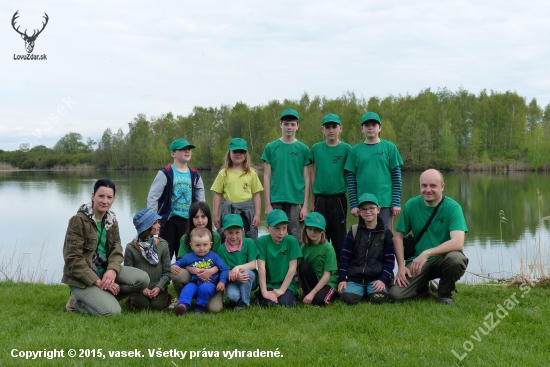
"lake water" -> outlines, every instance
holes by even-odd
[[[67,224],[70,217],[74,215],[81,204],[89,201],[93,185],[98,178],[110,177],[117,186],[116,199],[111,209],[117,214],[123,247],[133,238],[135,231],[132,222],[133,214],[146,206],[146,198],[156,171],[92,171],[70,172],[22,171],[0,171],[0,221],[4,230],[0,242],[0,269],[11,277],[21,268],[25,277],[42,278],[49,282],[60,282],[63,264],[62,249]],[[512,172],[503,174],[481,173],[445,173],[446,187],[444,193],[462,205],[469,230],[466,236],[465,254],[470,260],[468,272],[462,280],[474,282],[482,279],[470,273],[483,274],[491,278],[510,277],[520,272],[523,266],[538,262],[530,271],[536,274],[543,270],[548,273],[550,233],[539,225],[540,218],[550,214],[550,175],[535,173]],[[403,203],[411,197],[418,195],[418,172],[403,172]],[[207,192],[207,203],[212,204],[212,196],[209,190],[217,172],[201,171]],[[348,227],[358,220],[350,215],[348,219]],[[262,215],[262,229],[265,234],[265,215]],[[500,210],[508,221],[501,220]],[[0,271],[0,280],[5,278]]]

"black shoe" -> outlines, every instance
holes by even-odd
[[[175,308],[175,312],[177,316],[183,315],[183,314],[187,313],[188,309],[188,305],[187,307],[184,303],[179,303]]]

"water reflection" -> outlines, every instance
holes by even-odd
[[[42,263],[55,282],[60,279],[63,262],[62,248],[67,222],[81,204],[90,200],[93,185],[98,178],[107,177],[113,180],[117,186],[116,200],[112,207],[119,221],[123,246],[134,237],[132,218],[135,213],[146,206],[146,200],[150,185],[157,171],[82,171],[74,172],[24,171],[0,171],[0,220],[4,223],[9,223],[9,230],[0,240],[0,259],[11,258],[18,250],[29,254],[30,258]],[[470,259],[469,271],[478,273],[483,270],[490,273],[519,271],[518,249],[522,246],[532,246],[536,239],[548,242],[548,231],[538,229],[541,216],[550,215],[550,176],[546,174],[518,172],[489,174],[491,173],[445,173],[445,194],[461,204],[470,230],[466,237],[466,254]],[[419,194],[418,181],[420,172],[403,172],[403,203],[408,199]],[[211,204],[213,198],[210,189],[217,172],[201,171],[206,190],[206,201]],[[504,211],[508,223],[500,223],[499,210]],[[348,225],[356,223],[358,219],[348,215]],[[265,226],[265,216],[262,208],[262,220]],[[45,250],[41,257],[39,252],[44,245]]]

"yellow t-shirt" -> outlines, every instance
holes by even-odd
[[[252,196],[256,193],[263,191],[263,187],[255,170],[251,169],[250,173],[241,177],[242,171],[236,171],[228,168],[226,176],[225,170],[221,170],[218,174],[211,188],[212,191],[222,194],[225,200],[234,203],[244,202],[252,199]]]

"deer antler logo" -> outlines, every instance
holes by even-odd
[[[36,39],[41,32],[43,31],[47,24],[49,19],[48,14],[44,13],[45,22],[42,22],[43,25],[41,30],[33,30],[33,34],[31,36],[27,35],[27,30],[23,33],[19,31],[19,25],[16,29],[16,20],[19,16],[17,10],[11,20],[12,26],[16,32],[20,34],[22,38],[25,42],[25,47],[28,54],[32,53]]]

